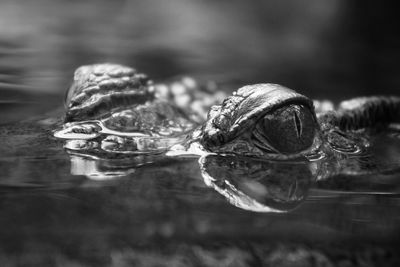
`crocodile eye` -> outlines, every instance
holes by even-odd
[[[282,107],[266,115],[258,121],[252,134],[254,144],[261,149],[268,152],[283,153],[287,154],[300,152],[308,148],[313,144],[316,128],[316,122],[311,110],[305,106],[299,105],[291,105]]]

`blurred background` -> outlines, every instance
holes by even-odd
[[[190,0],[115,0],[87,0],[71,1],[37,0],[33,1],[3,0],[0,4],[0,99],[3,111],[7,109],[7,103],[12,103],[13,114],[25,106],[33,103],[41,112],[61,105],[65,91],[69,86],[75,69],[80,65],[102,62],[112,62],[129,65],[147,73],[157,81],[176,75],[184,74],[229,85],[227,90],[234,90],[243,84],[266,82],[279,83],[299,91],[313,98],[339,100],[359,95],[380,94],[397,94],[400,83],[398,67],[400,46],[396,22],[397,10],[387,2],[371,1],[328,0],[290,1]],[[3,115],[0,120],[7,120]]]
[[[240,263],[250,261],[250,266],[292,266],[293,260],[304,266],[399,266],[399,202],[398,170],[389,176],[379,175],[361,176],[358,180],[351,176],[339,176],[310,190],[308,200],[300,209],[288,214],[255,214],[232,207],[215,192],[205,186],[201,178],[197,159],[168,161],[137,168],[134,161],[128,163],[129,175],[120,180],[94,181],[80,175],[70,175],[70,159],[63,149],[61,141],[50,138],[50,133],[37,123],[5,124],[49,112],[62,107],[65,90],[70,86],[74,70],[81,65],[103,62],[113,62],[134,67],[158,81],[177,75],[190,75],[202,80],[214,80],[223,85],[223,90],[232,91],[245,84],[267,82],[283,84],[313,98],[337,101],[361,95],[382,94],[399,94],[400,78],[398,65],[400,61],[398,11],[389,1],[319,0],[297,1],[223,0],[0,0],[0,182],[0,266],[129,266],[151,266],[165,266],[222,266],[248,266]],[[107,171],[119,164],[100,160],[99,170]],[[383,155],[399,155],[394,144],[388,151],[376,150]],[[85,156],[81,161],[95,164],[94,160]],[[45,125],[51,125],[51,120],[39,120]],[[360,166],[368,166],[369,162],[360,160]]]

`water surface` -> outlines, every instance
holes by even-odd
[[[270,193],[296,200],[287,212],[253,212],[231,204],[204,179],[204,168],[216,179],[226,176],[224,180],[243,187],[251,186],[251,174],[232,172],[225,168],[226,160],[208,158],[212,169],[200,165],[198,157],[135,156],[110,158],[66,151],[63,141],[53,137],[54,124],[61,123],[59,113],[0,125],[0,204],[1,208],[0,231],[0,257],[12,264],[49,266],[78,263],[84,266],[121,266],[133,262],[139,266],[160,263],[188,266],[206,262],[208,267],[224,262],[229,266],[254,266],[260,262],[278,264],[290,261],[292,256],[298,262],[314,262],[318,266],[352,260],[354,264],[367,261],[394,264],[399,260],[397,250],[399,231],[400,180],[398,156],[400,152],[399,140],[394,133],[377,138],[375,163],[369,156],[361,156],[346,161],[349,165],[326,177],[317,177],[316,169],[302,164],[294,167],[290,163],[264,162],[259,165],[271,172],[266,176],[267,182],[259,181]],[[292,177],[281,173],[293,174],[290,168],[296,170],[297,176]],[[233,159],[230,164],[247,164]]]

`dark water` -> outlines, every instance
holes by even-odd
[[[360,95],[383,94],[397,94],[400,83],[398,72],[399,55],[395,8],[372,1],[359,5],[346,1],[310,1],[306,4],[289,1],[282,3],[275,1],[172,1],[74,1],[70,3],[40,0],[36,1],[1,1],[0,10],[0,266],[400,266],[399,246],[400,240],[400,136],[395,132],[378,136],[368,154],[312,164],[261,162],[248,169],[244,161],[229,159],[192,157],[187,158],[148,156],[113,159],[68,152],[63,147],[63,141],[55,139],[52,132],[62,115],[62,102],[65,89],[70,85],[74,69],[81,65],[109,61],[133,66],[159,80],[182,74],[188,74],[206,80],[216,80],[228,93],[247,83],[270,82],[283,84],[313,98],[340,100]],[[247,194],[253,192],[252,199],[284,212],[250,212],[233,192]],[[269,198],[260,200],[258,195],[266,192]],[[226,166],[239,166],[239,172]]]
[[[300,266],[372,266],[376,265],[395,266],[399,263],[398,249],[400,232],[399,223],[400,187],[399,164],[400,140],[395,133],[379,136],[371,151],[376,156],[361,155],[344,160],[337,165],[331,164],[310,167],[303,163],[261,162],[246,170],[246,160],[207,157],[199,162],[198,157],[137,156],[129,158],[104,158],[64,151],[62,142],[51,135],[59,118],[57,112],[47,116],[24,121],[5,124],[0,127],[0,211],[0,259],[7,266],[263,266]],[[206,180],[201,170],[216,179],[215,186],[227,181],[245,194],[253,191],[251,184],[268,191],[273,201],[263,201],[268,205],[285,213],[270,212],[262,213],[245,210],[246,206],[234,205]],[[252,197],[257,200],[257,193]]]

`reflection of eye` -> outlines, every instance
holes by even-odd
[[[264,151],[275,153],[298,153],[310,147],[313,142],[315,134],[316,123],[313,115],[310,109],[301,105],[290,105],[278,109],[266,115],[258,121],[252,135],[254,144]]]

